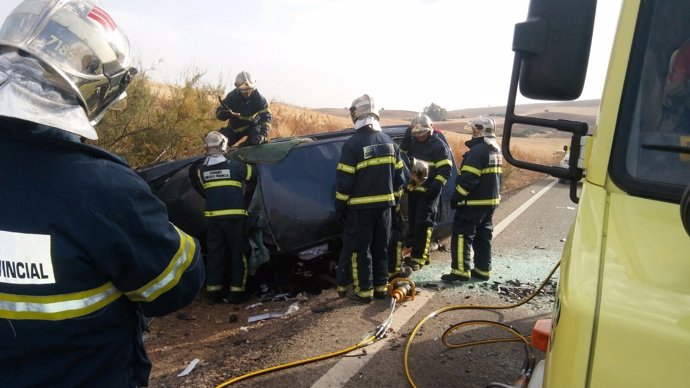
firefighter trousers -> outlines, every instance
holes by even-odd
[[[451,240],[451,272],[463,276],[469,276],[472,261],[470,249],[474,250],[474,266],[481,271],[488,273],[491,269],[491,243],[493,231],[493,219],[494,208],[486,207],[460,206],[456,209]]]
[[[206,277],[207,291],[225,293],[229,292],[240,292],[245,291],[248,271],[248,264],[245,252],[247,241],[245,233],[245,217],[237,217],[233,218],[207,218],[207,256]]]
[[[343,290],[352,284],[357,295],[361,297],[373,297],[373,291],[386,291],[388,279],[387,270],[388,256],[387,252],[390,238],[391,220],[391,206],[382,208],[357,209],[349,208],[343,234],[343,246],[339,260],[337,275],[338,290]]]
[[[433,200],[429,200],[424,192],[412,191],[408,197],[408,228],[407,232],[406,245],[412,247],[410,255],[411,260],[421,265],[425,265],[429,263],[429,249],[436,218],[439,200],[439,196],[436,196]]]
[[[401,211],[393,208],[392,213],[392,218],[391,233],[388,248],[388,272],[389,276],[400,272],[401,270],[403,258],[402,255],[403,242],[405,230],[405,223]]]

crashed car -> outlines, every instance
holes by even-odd
[[[227,157],[252,164],[258,172],[258,183],[254,189],[249,210],[251,222],[260,233],[252,233],[251,241],[255,252],[267,252],[269,256],[295,255],[304,260],[311,259],[340,250],[343,227],[337,219],[334,207],[336,176],[336,168],[344,142],[354,133],[354,128],[339,131],[322,133],[299,137],[274,139],[268,143],[257,146],[234,148],[228,152]],[[166,204],[171,222],[187,233],[198,238],[203,245],[205,241],[204,199],[197,172],[205,157],[201,155],[189,159],[174,161],[143,168],[137,171],[150,185],[154,193]],[[442,191],[434,237],[442,238],[450,235],[454,212],[449,205],[458,168],[452,166],[452,175]],[[404,136],[407,126],[384,126],[382,130],[399,143]],[[400,202],[404,217],[406,216],[406,194]],[[443,134],[439,133],[440,137],[448,144]]]

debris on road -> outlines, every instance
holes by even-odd
[[[183,377],[188,375],[196,366],[200,361],[198,358],[195,358],[188,364],[184,370],[177,375],[177,377]]]

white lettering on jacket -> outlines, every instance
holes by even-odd
[[[224,169],[220,170],[213,170],[207,171],[203,173],[204,180],[208,181],[213,180],[226,179],[230,179],[231,177],[230,170],[228,169]]]
[[[54,274],[50,247],[51,243],[51,235],[28,234],[4,231],[0,230],[0,283],[19,284],[52,284],[56,282]]]

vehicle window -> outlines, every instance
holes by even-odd
[[[629,69],[626,80],[610,170],[613,179],[630,194],[677,202],[684,188],[690,181],[690,22],[690,2],[684,0],[642,1],[639,21],[633,44]]]

